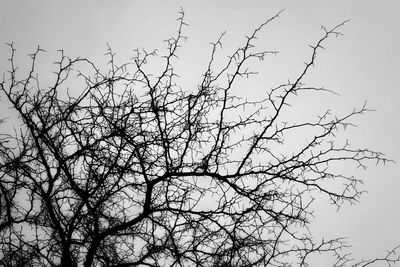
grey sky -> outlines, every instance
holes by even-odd
[[[204,69],[210,49],[209,43],[217,39],[221,32],[227,31],[222,56],[228,55],[230,51],[240,45],[244,35],[281,9],[286,9],[280,18],[263,31],[257,43],[261,49],[279,50],[279,54],[258,65],[260,74],[253,82],[256,89],[245,92],[248,97],[256,97],[260,89],[266,89],[292,78],[299,71],[310,52],[308,45],[316,41],[322,34],[320,26],[332,27],[348,19],[352,20],[342,28],[343,36],[329,40],[325,49],[318,54],[317,64],[308,77],[311,84],[335,90],[340,96],[305,99],[307,106],[320,110],[330,108],[342,114],[362,105],[366,99],[370,108],[378,110],[354,121],[360,126],[346,132],[354,146],[365,147],[381,151],[398,163],[375,167],[373,162],[366,172],[358,172],[365,180],[364,190],[369,191],[355,207],[343,207],[339,212],[323,204],[318,207],[315,220],[315,231],[328,236],[348,236],[350,244],[354,245],[355,257],[381,256],[389,248],[400,244],[400,210],[397,205],[400,201],[400,145],[399,106],[400,90],[400,15],[400,2],[396,0],[387,1],[355,0],[323,1],[319,0],[291,1],[281,0],[237,1],[227,0],[177,1],[107,1],[103,0],[65,1],[48,0],[42,1],[11,1],[0,0],[0,42],[15,42],[19,63],[24,64],[26,55],[32,52],[39,45],[49,52],[39,62],[46,65],[56,60],[56,49],[64,49],[67,55],[86,57],[100,63],[105,63],[104,53],[107,41],[122,61],[131,57],[133,48],[142,47],[149,49],[162,48],[161,41],[173,35],[177,25],[175,21],[181,6],[185,10],[187,23],[191,25],[185,29],[185,35],[189,38],[181,52],[180,68],[185,71],[182,82],[185,86],[195,86],[199,79],[199,72]],[[9,53],[7,46],[0,45],[0,71],[6,70]],[[7,109],[1,105],[0,112],[7,114]]]

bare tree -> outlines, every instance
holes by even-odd
[[[212,45],[211,56],[197,89],[182,89],[176,82],[180,80],[173,67],[180,45],[186,38],[182,33],[185,23],[181,11],[177,35],[166,41],[167,53],[159,55],[154,51],[137,50],[133,60],[125,64],[116,64],[113,51],[108,47],[108,69],[104,72],[88,59],[67,57],[62,50],[53,79],[45,87],[39,81],[36,70],[37,56],[44,51],[39,48],[31,55],[32,63],[29,73],[23,79],[16,67],[14,44],[9,44],[11,49],[10,66],[0,85],[3,103],[8,103],[19,116],[13,132],[4,132],[0,137],[0,247],[0,266],[308,266],[309,258],[321,253],[332,254],[336,266],[366,266],[378,261],[390,264],[399,261],[394,248],[386,257],[355,263],[344,250],[347,246],[343,239],[317,240],[309,230],[312,201],[326,195],[335,206],[356,201],[359,196],[359,180],[331,166],[337,162],[354,163],[363,168],[368,161],[387,162],[381,153],[365,149],[353,149],[348,142],[335,139],[335,134],[351,124],[352,118],[367,111],[366,105],[338,118],[328,111],[308,121],[283,121],[282,117],[290,107],[290,100],[303,91],[331,92],[325,89],[305,85],[303,81],[325,40],[331,36],[338,36],[343,23],[331,29],[322,28],[322,36],[311,48],[310,57],[297,77],[270,90],[264,98],[254,101],[235,96],[231,91],[237,80],[254,75],[250,65],[276,51],[258,51],[253,43],[260,31],[278,17],[279,13],[255,29],[221,67],[216,67],[217,55],[222,43],[223,35]],[[299,145],[290,151],[282,149],[288,136],[300,131],[308,134],[297,138]],[[160,60],[161,72],[154,73],[150,61],[153,57]]]

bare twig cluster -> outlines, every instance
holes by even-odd
[[[367,111],[366,105],[342,117],[336,117],[328,111],[312,121],[284,122],[280,119],[288,106],[288,101],[302,91],[329,91],[322,88],[306,86],[303,82],[305,75],[314,64],[317,53],[327,38],[338,35],[341,24],[330,30],[323,28],[323,36],[311,49],[311,56],[297,77],[270,90],[263,100],[252,101],[234,96],[231,89],[237,80],[254,74],[250,67],[252,60],[261,60],[277,51],[258,51],[253,43],[260,31],[278,17],[279,13],[264,23],[246,38],[244,44],[229,56],[221,68],[214,67],[222,42],[223,35],[213,44],[210,59],[198,88],[184,91],[176,83],[179,79],[173,67],[181,43],[186,39],[182,32],[185,25],[182,11],[176,36],[166,41],[167,53],[161,56],[155,51],[137,50],[133,60],[125,64],[117,64],[112,49],[108,47],[108,70],[103,72],[86,58],[68,58],[62,51],[53,82],[47,88],[41,85],[35,71],[37,56],[43,51],[39,48],[31,55],[32,63],[30,71],[25,78],[20,78],[15,62],[15,49],[11,43],[10,69],[0,84],[3,102],[9,103],[20,118],[16,130],[0,136],[0,266],[294,266],[308,266],[308,259],[319,253],[332,254],[337,266],[366,266],[378,261],[393,263],[399,260],[394,249],[385,258],[353,263],[344,251],[347,246],[342,239],[316,240],[308,230],[314,198],[325,195],[336,205],[356,201],[360,193],[357,179],[343,174],[330,167],[335,162],[353,162],[364,168],[367,161],[387,161],[381,153],[365,149],[354,149],[346,142],[342,144],[334,143],[336,133],[351,123],[352,118]],[[288,134],[305,130],[310,133],[300,147],[284,153],[279,149]],[[161,73],[148,72],[151,58],[160,58],[163,62]],[[72,79],[75,87],[68,89]]]

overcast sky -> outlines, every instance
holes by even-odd
[[[316,65],[306,80],[317,86],[323,86],[337,92],[341,95],[306,99],[311,106],[333,109],[342,114],[362,105],[367,99],[369,107],[377,111],[357,119],[358,128],[348,130],[347,134],[354,145],[381,151],[398,163],[375,167],[372,163],[366,172],[361,173],[365,181],[363,189],[368,191],[356,206],[345,207],[338,212],[321,204],[318,208],[315,220],[317,232],[331,236],[347,236],[355,251],[357,257],[381,256],[389,248],[400,245],[400,192],[400,128],[399,124],[400,108],[399,102],[400,92],[400,1],[343,0],[329,1],[273,1],[269,0],[251,1],[214,0],[188,1],[136,1],[132,0],[108,1],[101,0],[69,1],[48,0],[44,1],[10,1],[0,0],[0,42],[14,42],[20,62],[39,45],[48,51],[41,63],[48,64],[55,61],[58,49],[64,49],[70,57],[80,56],[89,58],[101,64],[105,62],[104,55],[107,41],[117,53],[117,57],[122,61],[131,57],[133,48],[142,47],[149,49],[162,48],[161,41],[174,34],[177,24],[175,20],[182,6],[186,14],[186,22],[190,25],[185,30],[185,35],[189,38],[180,54],[181,61],[179,66],[185,71],[181,82],[186,86],[194,86],[200,79],[199,72],[204,69],[210,48],[209,43],[216,40],[220,33],[227,31],[222,56],[240,45],[247,33],[280,10],[286,9],[277,20],[262,32],[257,44],[262,49],[279,50],[279,54],[258,65],[261,74],[254,80],[254,88],[269,88],[295,76],[311,51],[308,45],[318,40],[322,33],[320,26],[332,27],[346,20],[351,19],[342,29],[344,36],[329,40],[326,44],[326,49],[319,53]],[[5,71],[9,51],[6,45],[0,45],[0,71]],[[258,90],[245,90],[249,97],[257,97]],[[0,111],[5,114],[8,110],[2,105]]]

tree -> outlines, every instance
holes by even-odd
[[[278,17],[279,13],[259,26],[245,40],[244,44],[229,56],[222,67],[216,67],[217,54],[222,45],[223,34],[212,46],[212,51],[201,82],[196,90],[182,89],[176,82],[180,79],[173,67],[183,40],[184,15],[181,11],[177,35],[166,41],[167,53],[160,56],[154,51],[137,50],[134,59],[124,64],[117,64],[112,49],[108,47],[108,69],[103,71],[87,58],[70,58],[61,51],[54,79],[46,88],[42,86],[36,73],[37,57],[43,50],[39,48],[31,55],[32,64],[28,74],[21,79],[15,63],[15,48],[11,43],[10,70],[4,77],[0,85],[2,97],[18,115],[18,123],[14,132],[1,134],[0,160],[0,226],[1,266],[286,266],[308,266],[308,259],[319,253],[331,254],[336,260],[335,266],[366,266],[378,261],[394,263],[399,261],[394,248],[383,259],[355,262],[343,250],[347,246],[342,238],[317,240],[308,229],[314,200],[325,195],[338,208],[344,203],[352,203],[359,198],[359,180],[331,166],[339,162],[355,163],[364,169],[368,161],[387,162],[383,154],[366,149],[356,149],[334,136],[344,128],[352,125],[351,118],[369,111],[365,105],[339,118],[328,111],[315,119],[301,122],[283,121],[284,112],[289,108],[291,99],[304,91],[331,92],[327,89],[308,86],[303,82],[325,40],[332,36],[339,36],[343,23],[331,29],[322,28],[324,34],[311,48],[311,56],[297,77],[270,90],[263,99],[254,101],[236,96],[230,92],[238,80],[255,74],[250,67],[253,61],[277,52],[257,50],[253,43],[260,31]],[[282,150],[288,136],[305,129],[308,138],[297,137],[299,144],[290,151]],[[150,61],[155,58],[162,59],[161,71],[153,74]]]

